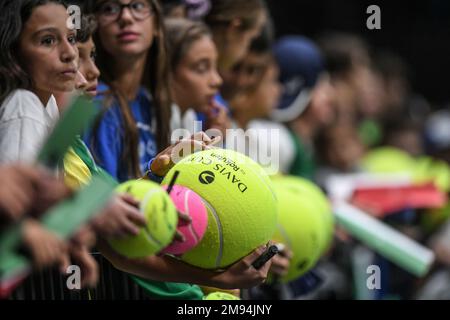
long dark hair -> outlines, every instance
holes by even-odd
[[[13,91],[20,88],[30,90],[33,86],[33,82],[30,76],[25,72],[20,63],[18,56],[18,51],[19,39],[24,26],[30,17],[33,11],[36,7],[50,3],[57,3],[65,6],[64,2],[60,0],[4,0],[0,2],[0,105],[9,94]]]
[[[157,0],[148,0],[151,4],[153,8],[157,31],[157,35],[147,55],[147,60],[141,84],[151,94],[154,113],[156,120],[156,139],[158,150],[161,151],[169,145],[170,129],[170,118],[171,114],[170,110],[171,100],[169,89],[169,70],[164,27],[162,11]],[[115,97],[119,103],[120,111],[124,119],[124,149],[121,156],[122,160],[126,163],[128,172],[131,177],[139,177],[143,175],[140,169],[138,151],[139,141],[138,130],[126,98],[121,89],[114,82],[115,77],[112,73],[113,69],[111,63],[113,60],[107,52],[99,40],[97,32],[94,38],[96,43],[97,51],[97,64],[101,72],[101,80],[107,84],[110,89],[105,100],[105,106],[103,114],[111,107],[112,97]],[[93,129],[93,136],[95,136],[102,118],[99,118]],[[93,10],[92,5],[90,10]]]

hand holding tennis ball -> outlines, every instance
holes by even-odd
[[[198,151],[207,150],[211,149],[213,145],[217,144],[220,140],[220,136],[212,140],[205,132],[199,132],[194,134],[189,138],[183,139],[170,146],[158,154],[155,158],[151,164],[151,168],[152,173],[158,176],[164,177],[175,164],[174,162],[177,162],[183,158]]]
[[[134,236],[138,234],[141,227],[145,227],[147,222],[144,215],[139,210],[139,202],[130,195],[128,194],[118,194],[113,197],[107,207],[105,207],[99,215],[93,219],[92,223],[93,229],[104,238],[122,238],[128,236]]]
[[[250,254],[229,267],[224,271],[216,274],[215,279],[216,283],[215,287],[223,289],[247,289],[261,284],[265,282],[268,276],[268,273],[272,265],[272,259],[268,261],[259,269],[255,269],[252,265],[253,262],[264,253],[268,246],[264,245],[259,247]]]
[[[179,219],[178,223],[177,230],[184,238],[182,242],[176,241],[172,242],[168,247],[164,248],[161,253],[176,255],[180,255],[194,248],[202,239],[205,233],[208,223],[208,215],[207,210],[200,196],[191,190],[185,187],[174,185],[170,192],[170,196],[177,209],[178,215],[187,216],[187,219]],[[167,191],[167,186],[162,187]]]
[[[292,251],[288,249],[290,248],[285,247],[285,248],[278,253],[278,254],[273,257],[272,262],[272,267],[271,265],[270,273],[277,277],[283,277],[287,275],[289,271],[290,266],[293,255]]]
[[[109,243],[113,249],[122,255],[131,258],[140,258],[150,256],[159,252],[171,242],[175,234],[178,220],[178,215],[174,205],[165,190],[155,183],[145,180],[132,180],[119,185],[117,191],[123,193],[127,193],[133,196],[139,203],[139,209],[147,221],[145,226],[140,229],[138,234],[134,236],[128,236],[121,239],[109,239]]]

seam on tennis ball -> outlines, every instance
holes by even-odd
[[[215,220],[218,226],[219,242],[219,250],[216,259],[215,269],[219,267],[222,259],[223,253],[223,232],[222,225],[220,219],[220,218],[217,214],[216,210],[213,208],[209,202],[202,198],[202,202],[203,200],[205,205],[206,205],[213,215]]]
[[[141,213],[145,216],[144,209],[155,194],[160,191],[156,189],[155,189],[148,191],[145,195],[142,201],[139,209]],[[144,233],[150,241],[152,241],[157,245],[162,247],[162,243],[152,235],[150,230],[148,229],[148,225],[146,225],[144,229]]]
[[[191,190],[188,189],[186,193],[185,191],[184,198],[184,207],[188,215],[190,216],[189,197],[190,193],[191,195]],[[190,223],[189,226],[189,230],[194,238],[195,238],[196,243],[198,243],[200,238],[193,227],[192,223]]]
[[[155,238],[151,235],[150,230],[149,231],[147,226],[143,229],[144,231],[144,235],[146,235],[148,239],[148,240],[153,241],[156,245],[160,247],[163,246],[161,242],[160,242]]]
[[[282,225],[280,224],[277,225],[279,231],[284,238],[287,243],[285,244],[290,248],[292,248],[292,244],[287,232],[286,231]]]

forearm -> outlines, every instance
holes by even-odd
[[[139,259],[132,259],[121,256],[109,247],[109,245],[102,241],[97,245],[100,251],[115,267],[121,270],[143,278],[149,279],[155,281],[167,282],[188,283],[227,289],[221,280],[221,274],[216,272],[202,269],[189,265],[183,262],[167,256],[161,257],[155,256]]]

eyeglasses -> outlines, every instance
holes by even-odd
[[[142,20],[148,17],[153,14],[152,8],[148,1],[144,0],[137,0],[133,1],[128,4],[123,4],[118,1],[112,1],[107,1],[100,3],[96,10],[97,15],[99,23],[103,24],[107,24],[118,20],[121,16],[124,8],[128,8],[133,16],[136,20]]]

